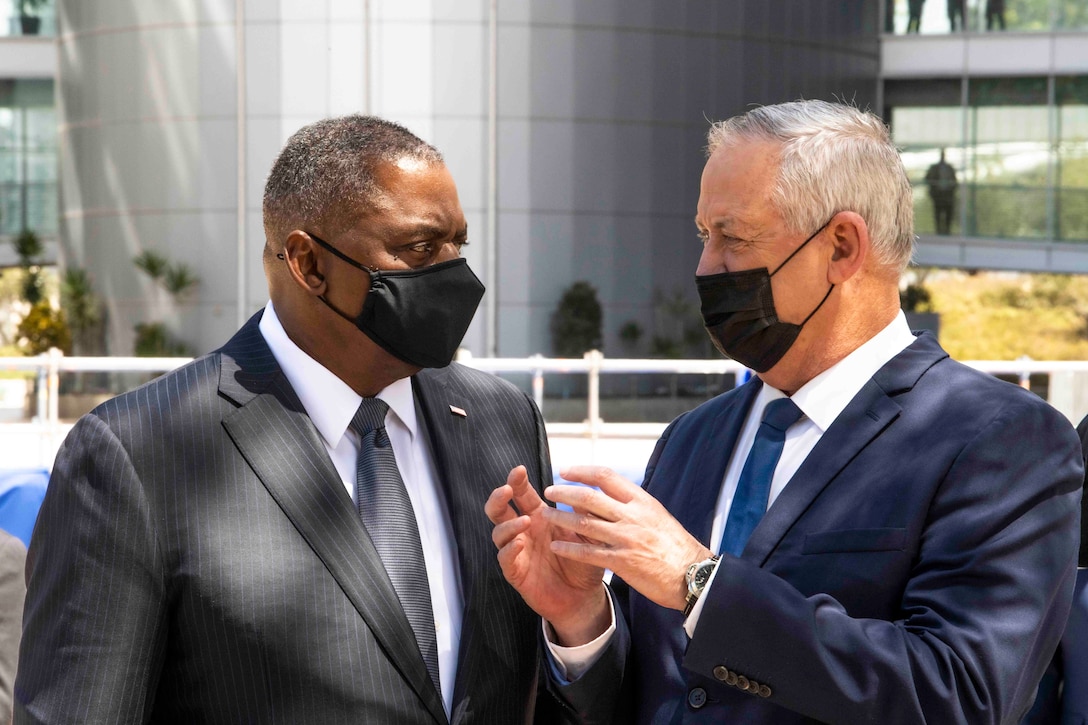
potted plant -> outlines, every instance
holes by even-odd
[[[34,231],[28,229],[24,229],[11,240],[16,254],[19,260],[19,265],[23,270],[22,293],[24,300],[33,306],[44,299],[43,279],[40,263],[38,259],[45,251],[44,243]]]
[[[40,12],[41,8],[45,6],[48,0],[16,0],[16,9],[18,13],[21,27],[21,31],[23,35],[36,35],[40,32],[41,21]]]

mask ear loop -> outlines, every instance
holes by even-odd
[[[823,305],[829,297],[835,286],[836,285],[832,284],[822,300],[816,307],[802,322],[799,327],[803,327],[819,310]]]
[[[834,217],[833,217],[818,229],[800,245],[780,264],[768,275],[773,276],[806,246],[810,242],[826,228]]]
[[[361,270],[374,273],[378,271],[351,258],[322,239],[311,233],[307,232],[307,235],[325,249],[347,263]],[[284,253],[276,253],[276,257],[281,260],[285,260]],[[395,260],[400,258],[397,256],[393,256]]]
[[[825,229],[834,217],[832,217],[800,245],[779,265],[768,276],[773,276],[813,239]],[[803,328],[806,323],[816,314],[826,301],[836,286],[832,284],[822,300],[802,322],[798,327]]]
[[[368,273],[371,277],[373,286],[375,282],[376,271],[355,261],[315,235],[306,233],[321,246],[351,265]],[[338,315],[349,322],[355,324],[355,319],[350,316],[328,301],[324,295],[319,295],[317,298]],[[275,255],[279,260],[285,260],[285,256],[282,252]]]
[[[327,242],[316,236],[311,233],[307,232],[308,236],[316,242],[322,247],[343,261],[358,269],[371,273],[378,271],[353,259],[342,252]]]

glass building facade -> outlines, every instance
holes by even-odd
[[[963,32],[980,32],[1078,30],[1088,29],[1088,4],[1082,0],[885,0],[883,7],[883,25],[885,33],[902,34],[943,34]]]
[[[0,8],[6,11],[4,21],[0,23],[0,36],[54,36],[56,32],[55,0],[0,0]]]
[[[888,80],[885,84],[885,112],[897,144],[901,148],[915,192],[916,227],[919,234],[948,234],[975,237],[1088,241],[1088,76],[1050,76],[1040,77]],[[955,176],[943,181],[937,177],[942,153]],[[941,214],[951,205],[949,221],[942,226]]]
[[[57,171],[57,121],[55,112],[52,80],[0,80],[0,235],[14,235],[24,229],[30,229],[43,236],[56,236],[58,224]]]

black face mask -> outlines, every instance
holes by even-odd
[[[799,324],[780,322],[773,301],[771,278],[828,225],[824,224],[771,273],[765,268],[700,276],[696,276],[696,283],[701,302],[701,311],[705,326],[718,351],[759,373],[769,370],[783,357],[795,341],[804,325],[819,310],[834,289],[833,284],[816,308]]]
[[[400,270],[374,270],[352,259],[316,236],[309,234],[314,241],[347,263],[369,273],[371,282],[361,313],[355,319],[335,307],[323,296],[319,298],[335,312],[352,323],[372,340],[392,355],[414,366],[437,368],[449,365],[469,326],[485,290],[484,286],[467,265],[467,260],[460,258],[416,269]]]

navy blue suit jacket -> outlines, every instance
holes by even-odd
[[[617,581],[612,585],[624,617],[611,648],[582,679],[561,691],[576,708],[590,715],[605,696],[617,702],[616,723],[736,722],[745,723],[1015,723],[1030,705],[1037,683],[1060,638],[1069,611],[1076,561],[1082,464],[1077,437],[1070,423],[1037,396],[952,361],[931,336],[923,335],[871,378],[827,431],[755,530],[741,558],[724,555],[690,643],[679,612],[660,608]],[[664,433],[650,461],[644,485],[692,533],[708,545],[716,500],[736,439],[761,383],[757,380],[679,417]]]

